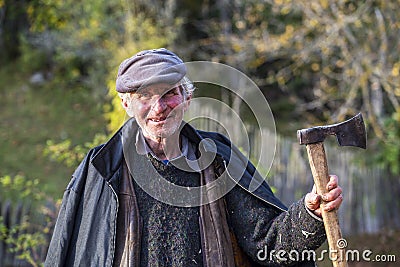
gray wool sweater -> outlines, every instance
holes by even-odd
[[[163,266],[184,267],[188,267],[203,266],[202,260],[199,219],[199,207],[180,207],[167,204],[157,200],[148,194],[135,182],[134,185],[139,211],[141,215],[143,223],[141,241],[141,245],[140,266],[146,266],[159,267]],[[155,159],[149,156],[151,162],[160,175],[168,181],[177,185],[188,187],[195,187],[199,186],[199,174],[194,172],[188,172],[181,170],[170,164],[166,165]],[[156,183],[155,188],[160,187]]]
[[[254,266],[262,265],[273,266],[296,266],[296,259],[305,260],[310,253],[302,253],[314,249],[322,244],[326,238],[322,222],[311,216],[304,206],[304,199],[294,203],[286,213],[272,207],[237,185],[225,196],[228,218],[228,223],[233,231],[240,246],[250,257],[253,262]],[[202,258],[199,225],[199,207],[186,208],[171,206],[156,200],[145,193],[139,186],[135,185],[135,190],[137,195],[140,213],[143,218],[143,229],[141,253],[141,266],[202,266]],[[149,155],[149,159],[159,174],[172,183],[183,186],[199,186],[199,174],[186,172],[175,167],[171,164],[166,165]],[[301,266],[314,266],[310,263]]]

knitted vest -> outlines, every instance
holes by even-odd
[[[119,206],[117,222],[117,227],[116,248],[114,260],[114,266],[140,266],[140,257],[142,249],[143,222],[140,214],[137,196],[129,171],[134,175],[146,175],[140,177],[149,177],[158,174],[151,162],[145,157],[133,152],[133,159],[127,161],[132,163],[129,170],[124,161],[123,164],[121,182],[119,190]],[[231,237],[227,222],[225,204],[222,198],[218,200],[199,207],[200,218],[199,221],[201,248],[203,262],[203,266],[214,267],[231,267],[235,266],[233,249],[231,241]],[[200,174],[200,185],[204,185],[209,183],[216,179],[213,164],[204,169]]]

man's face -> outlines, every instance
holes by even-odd
[[[183,88],[179,86],[172,87],[166,84],[157,84],[139,90],[131,94],[131,100],[123,104],[128,114],[134,117],[141,128],[145,137],[152,139],[167,138],[177,131],[182,121],[184,112],[187,108],[189,104],[189,99],[185,99],[183,93]]]

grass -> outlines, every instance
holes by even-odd
[[[93,93],[83,88],[51,88],[51,82],[41,86],[33,86],[28,82],[30,75],[25,75],[17,70],[13,65],[8,67],[0,69],[0,80],[2,84],[0,92],[0,176],[9,175],[13,176],[19,174],[31,179],[39,179],[45,191],[60,197],[71,176],[73,169],[51,160],[43,153],[47,140],[53,140],[57,142],[67,139],[71,140],[73,144],[80,144],[92,140],[95,134],[105,130],[105,122],[102,116],[103,100],[100,92]]]

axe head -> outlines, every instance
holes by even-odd
[[[298,130],[297,133],[300,144],[307,144],[323,142],[328,135],[335,135],[337,139],[340,146],[353,146],[362,148],[366,150],[366,131],[361,112],[352,118],[344,122],[331,125],[323,126],[319,126],[306,129]]]

